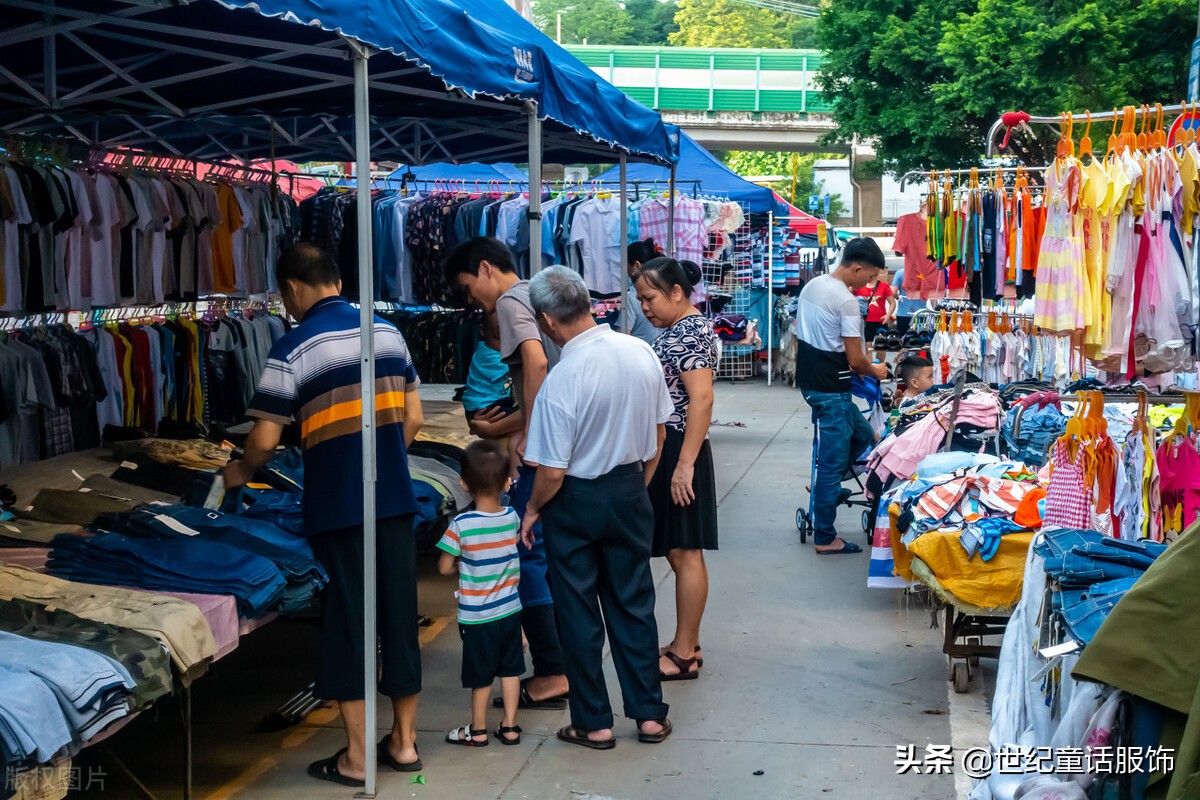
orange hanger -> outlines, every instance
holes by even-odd
[[[1113,114],[1112,129],[1108,138],[1106,153],[1106,158],[1112,155],[1117,151],[1118,139],[1116,135],[1118,115],[1118,110],[1114,107]]]
[[[1083,138],[1081,139],[1079,147],[1079,154],[1081,159],[1085,156],[1094,156],[1092,151],[1093,145],[1090,135],[1091,119],[1090,110],[1085,110],[1086,118],[1086,126]]]
[[[1155,102],[1155,126],[1152,137],[1152,145],[1155,149],[1160,150],[1166,147],[1166,137],[1163,128],[1164,114],[1161,102]]]
[[[1144,104],[1141,108],[1142,118],[1138,136],[1137,137],[1137,146],[1140,151],[1145,152],[1149,149],[1149,137],[1147,133],[1147,124],[1149,116],[1149,106]]]
[[[974,325],[973,312],[968,311],[963,314],[963,330],[968,333],[974,333]]]

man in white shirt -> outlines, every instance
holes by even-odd
[[[663,742],[671,732],[658,673],[654,588],[650,568],[653,513],[646,487],[657,463],[672,405],[658,358],[646,343],[596,324],[590,313],[590,294],[579,275],[563,267],[551,267],[537,274],[530,283],[530,299],[542,330],[563,347],[561,360],[544,382],[534,404],[525,453],[526,460],[539,466],[522,527],[522,540],[529,546],[534,524],[541,519],[570,688],[571,724],[557,731],[560,740],[594,749],[611,749],[614,745],[612,711],[603,673],[603,645],[606,626],[623,693],[625,715],[637,721],[639,742]]]
[[[854,292],[879,278],[886,266],[880,247],[870,238],[858,238],[847,243],[838,267],[832,273],[809,280],[799,296],[796,324],[798,343],[796,381],[819,426],[819,449],[816,474],[812,481],[815,550],[820,554],[861,553],[861,547],[837,537],[835,525],[843,478],[854,457],[860,455],[875,437],[851,396],[852,373],[879,380],[887,376],[886,365],[870,363],[864,351],[862,316]]]

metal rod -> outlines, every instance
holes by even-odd
[[[676,191],[676,180],[677,166],[673,163],[670,168],[669,185],[668,222],[667,249],[667,255],[672,258],[675,258],[675,221]]]
[[[623,150],[619,155],[620,202],[619,210],[620,220],[620,254],[622,274],[621,279],[621,284],[625,289],[620,296],[620,310],[621,330],[628,335],[632,329],[632,309],[628,302],[630,291],[626,275],[628,264],[629,232],[628,220],[627,163],[627,154]]]
[[[997,173],[1005,174],[1014,173],[1020,170],[1032,171],[1029,167],[1023,166],[988,167],[981,166],[974,168],[961,168],[938,170],[911,170],[903,175],[900,180],[900,185],[902,192],[906,183],[912,180],[928,178],[935,173],[939,176],[969,174],[976,170],[981,177]]]
[[[767,234],[768,232],[766,271],[766,280],[768,295],[768,311],[766,323],[767,327],[767,360],[768,364],[767,373],[768,388],[772,387],[773,371],[773,359],[772,355],[774,314],[773,301],[773,258],[774,228],[775,222],[774,211],[769,211]]]
[[[541,219],[542,146],[542,131],[536,103],[532,101],[527,101],[526,108],[528,123],[529,167],[529,206],[527,212],[527,218],[529,226],[530,260],[529,274],[530,278],[542,268],[541,245],[542,236]]]
[[[1069,117],[1072,121],[1089,119],[1093,122],[1118,119],[1124,115],[1124,109],[1115,113],[1111,111],[1084,112],[1082,113],[1074,112],[1062,115],[1046,116],[1030,116],[1028,123],[1047,124],[1059,124],[1065,117]],[[987,141],[986,157],[991,158],[994,152],[994,143],[999,130],[1004,127],[1003,117],[996,120],[989,130]],[[1137,116],[1145,113],[1157,115],[1160,109],[1151,104],[1148,108],[1141,106],[1125,106],[1133,109]],[[1173,104],[1160,107],[1163,113],[1183,112],[1189,110],[1186,104]]]
[[[370,798],[376,796],[377,762],[375,733],[377,728],[376,680],[377,662],[376,482],[375,465],[376,440],[374,326],[373,296],[372,209],[370,200],[371,174],[368,50],[357,42],[349,42],[354,53],[355,123],[355,146],[357,181],[358,276],[360,309],[363,505],[363,556],[364,616],[363,631],[365,731],[365,784],[362,795]]]

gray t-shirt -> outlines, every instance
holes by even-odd
[[[645,316],[635,290],[632,286],[627,292],[626,301],[626,308],[630,316],[631,324],[630,334],[653,346],[661,331],[653,326]]]
[[[561,349],[540,331],[530,300],[529,281],[521,280],[497,300],[496,310],[500,339],[500,352],[502,360],[512,368],[520,366],[519,347],[526,341],[534,340],[542,342],[548,364],[548,371],[557,364],[561,356]]]

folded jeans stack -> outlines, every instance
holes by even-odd
[[[130,586],[150,590],[231,595],[237,600],[240,615],[254,618],[273,609],[288,586],[279,568],[267,558],[215,541],[195,540],[134,539],[117,533],[99,533],[91,536],[62,535],[54,539],[47,569],[51,575],[69,580],[116,586]]]
[[[1045,532],[1034,545],[1036,552],[1044,558],[1045,570],[1052,580],[1055,588],[1052,594],[1053,609],[1060,617],[1073,636],[1085,645],[1090,642],[1108,615],[1124,595],[1166,549],[1166,545],[1148,541],[1131,542],[1117,539],[1092,530],[1059,529]]]
[[[97,521],[96,528],[137,538],[219,543],[267,559],[276,566],[287,583],[276,610],[283,614],[295,614],[308,607],[316,594],[328,584],[328,575],[314,556],[309,542],[263,520],[182,505],[148,506],[120,514],[103,516]]]

